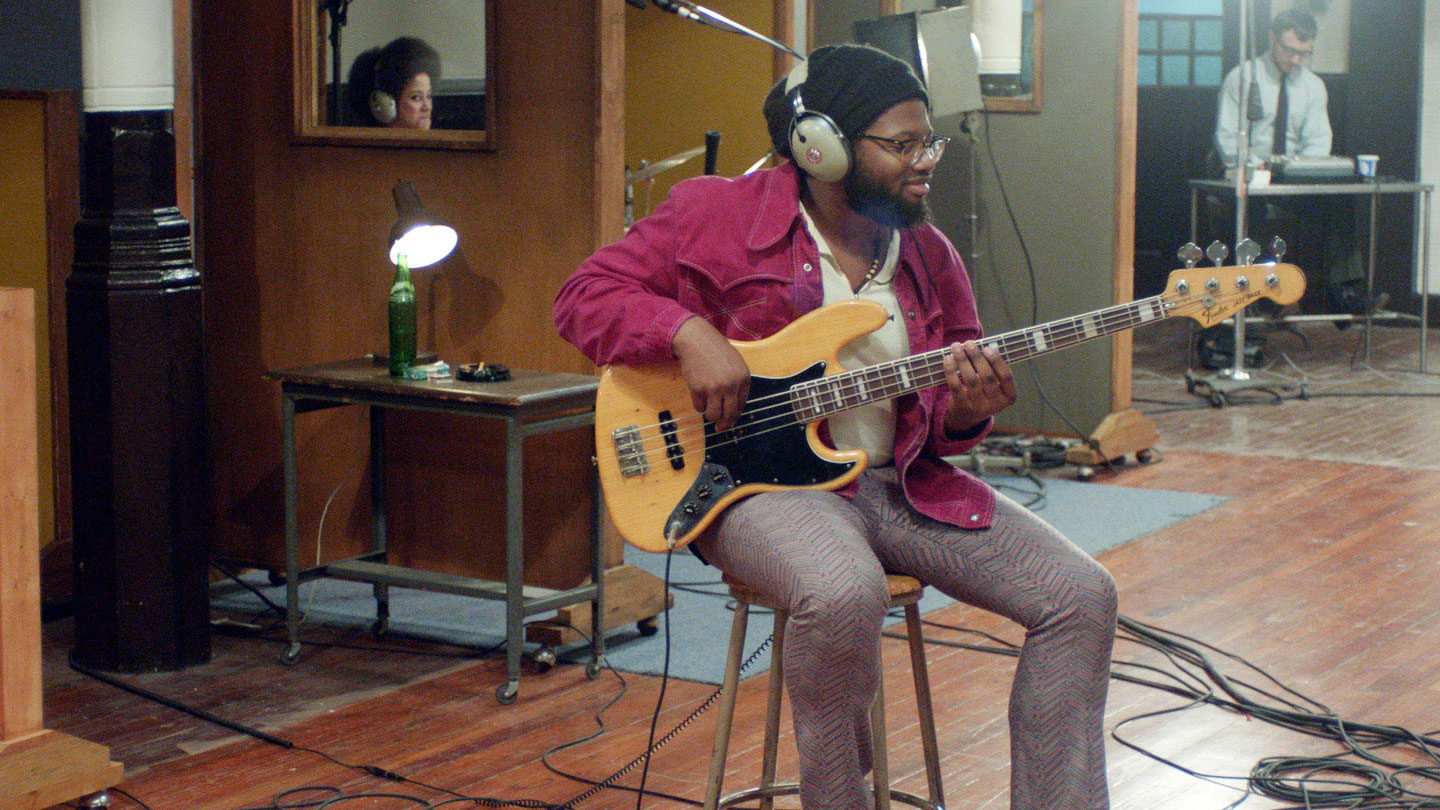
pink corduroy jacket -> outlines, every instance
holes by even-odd
[[[640,365],[674,359],[670,342],[681,324],[691,317],[704,317],[730,340],[749,341],[767,337],[823,303],[819,253],[805,226],[799,207],[800,182],[792,163],[732,179],[706,175],[679,183],[652,215],[636,222],[623,239],[596,252],[562,285],[553,305],[558,332],[596,364]],[[899,397],[896,402],[895,464],[907,498],[923,515],[963,528],[988,528],[993,517],[994,491],[974,476],[945,462],[942,457],[967,452],[990,430],[990,419],[960,437],[948,437],[943,420],[951,391],[943,384]],[[956,250],[938,230],[926,223],[903,232],[895,287],[913,354],[982,336],[970,282]]]

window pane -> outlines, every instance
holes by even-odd
[[[1212,16],[1219,16],[1223,13],[1222,0],[1140,0],[1138,9],[1140,14],[1162,14]]]
[[[1187,86],[1190,82],[1190,57],[1186,55],[1163,55],[1161,59],[1161,84],[1168,86]]]
[[[1218,19],[1199,19],[1194,22],[1195,50],[1218,52],[1223,49],[1223,30],[1222,21]]]
[[[1191,48],[1190,39],[1190,21],[1183,19],[1165,19],[1162,24],[1162,48],[1167,51],[1187,51]]]
[[[1197,86],[1220,86],[1222,79],[1222,63],[1221,56],[1197,55],[1194,60],[1194,69],[1195,73],[1193,82]]]
[[[1155,19],[1140,19],[1139,24],[1139,49],[1152,51],[1159,49],[1159,21]]]
[[[1138,63],[1137,83],[1141,86],[1153,86],[1157,84],[1158,80],[1158,57],[1154,55],[1140,55]]]

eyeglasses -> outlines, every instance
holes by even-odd
[[[943,156],[946,145],[953,139],[932,134],[924,138],[895,139],[863,133],[860,137],[876,141],[885,144],[887,149],[898,156],[906,167],[913,166],[919,162],[922,155],[934,161],[938,161]]]
[[[1302,49],[1298,49],[1290,46],[1282,40],[1277,39],[1276,43],[1283,54],[1289,57],[1294,58],[1305,59],[1313,55],[1313,47]]]

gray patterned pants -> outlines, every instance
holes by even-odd
[[[999,494],[994,523],[988,530],[964,530],[931,520],[909,507],[895,482],[893,467],[865,471],[853,502],[829,492],[804,490],[760,494],[736,503],[719,518],[718,529],[695,542],[707,561],[790,609],[784,661],[800,762],[801,800],[805,810],[864,810],[872,805],[864,776],[870,769],[867,712],[879,679],[879,641],[887,600],[884,572],[912,575],[952,597],[1009,618],[1027,630],[1009,703],[1012,810],[1104,810],[1108,807],[1103,738],[1103,718],[1116,616],[1115,582],[1101,566],[1045,522],[1009,498]]]

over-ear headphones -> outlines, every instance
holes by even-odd
[[[382,90],[376,89],[371,92],[368,100],[368,104],[371,115],[382,124],[388,125],[396,119],[398,113],[396,101],[392,95]]]
[[[807,174],[822,182],[834,182],[843,179],[848,173],[852,162],[849,142],[842,131],[830,117],[821,112],[806,110],[800,91],[808,75],[807,61],[802,60],[791,70],[786,83],[786,93],[793,93],[792,102],[794,112],[789,129],[789,140],[792,159]]]

